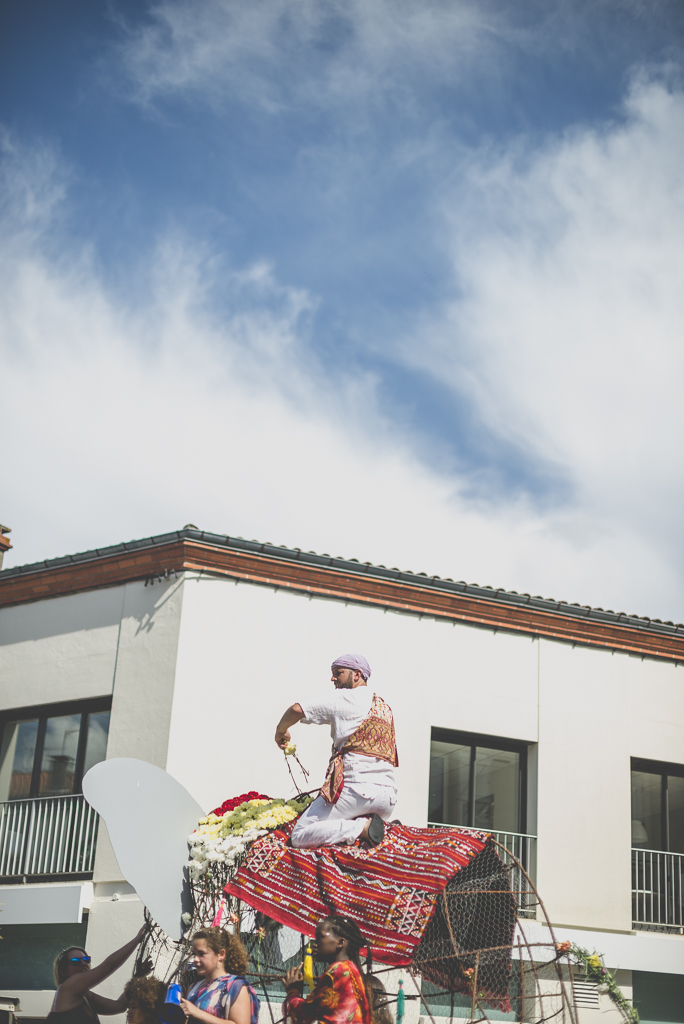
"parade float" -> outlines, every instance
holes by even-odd
[[[127,863],[136,880],[127,876],[146,905],[147,933],[139,951],[139,961],[151,957],[157,978],[186,987],[194,981],[190,957],[191,937],[198,928],[219,924],[240,935],[251,956],[249,977],[276,1024],[284,992],[279,980],[289,967],[310,959],[310,941],[318,921],[334,912],[354,919],[373,949],[374,974],[387,975],[388,1004],[394,1003],[397,1022],[403,1017],[405,997],[417,1000],[422,1018],[446,1017],[472,1021],[502,1020],[574,1024],[578,1022],[574,986],[577,979],[589,979],[609,996],[621,1019],[638,1024],[638,1016],[623,996],[599,954],[557,941],[542,902],[523,864],[487,832],[452,827],[418,828],[387,822],[384,840],[374,848],[359,840],[354,845],[295,850],[288,840],[297,819],[313,798],[310,793],[283,800],[253,790],[228,799],[208,814],[196,814],[184,848],[173,897],[161,899],[159,876],[171,872],[183,845],[177,829],[169,843],[168,867],[161,865],[155,877],[116,843],[124,844],[123,814],[129,834],[132,814],[146,815],[145,791],[155,786],[174,788],[165,805],[180,807],[177,821],[188,821],[195,805],[177,781],[145,763],[122,758],[120,769],[112,761],[96,766],[83,791],[106,820],[122,871]]]

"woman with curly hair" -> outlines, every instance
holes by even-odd
[[[373,1024],[373,995],[370,972],[372,957],[370,947],[355,922],[341,915],[332,915],[319,922],[316,928],[315,957],[330,965],[318,981],[314,991],[303,999],[303,973],[301,968],[294,968],[288,971],[283,980],[287,993],[282,1013],[293,1024],[312,1024],[317,1021],[327,1024]],[[367,949],[366,972],[362,974],[359,951],[364,945]]]
[[[126,1017],[127,1024],[157,1024],[159,1017],[159,1013],[165,1002],[167,987],[164,983],[153,977],[143,977],[133,978],[125,985],[123,994],[128,1006]]]
[[[215,1017],[231,1021],[235,1024],[257,1024],[259,1008],[259,1001],[253,988],[246,982],[245,975],[249,962],[247,951],[239,938],[218,927],[209,927],[196,932],[192,941],[192,959],[193,965],[201,980],[191,987],[186,998],[181,1000],[181,1007],[187,1015],[207,1024],[215,1024]]]

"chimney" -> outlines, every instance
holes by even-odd
[[[0,568],[1,570],[4,553],[12,547],[6,535],[12,532],[10,528],[0,524]]]

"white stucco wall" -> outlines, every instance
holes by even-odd
[[[122,612],[113,690],[111,723],[106,757],[135,757],[165,768],[176,668],[177,649],[182,607],[183,583],[175,580],[147,586],[142,582],[127,583],[123,589]],[[106,829],[101,821],[94,871],[94,882],[99,883],[120,881],[122,875],[114,856]]]
[[[630,756],[676,763],[684,762],[684,666],[629,658],[625,674],[629,696]]]
[[[0,705],[2,709],[104,696],[112,692],[120,625],[125,587],[118,587],[88,593],[60,596],[0,610]]]
[[[609,652],[500,633],[300,595],[288,591],[214,579],[186,579],[167,767],[208,810],[226,797],[253,788],[272,794],[289,794],[292,788],[282,757],[273,743],[274,727],[283,710],[301,696],[330,687],[329,664],[334,656],[347,650],[364,652],[373,667],[372,684],[394,708],[400,754],[398,817],[410,824],[426,823],[431,726],[437,726],[528,741],[533,781],[538,774],[538,792],[529,809],[528,830],[537,832],[537,880],[552,922],[567,926],[631,931],[630,755],[682,761],[684,733],[684,669]],[[300,726],[293,731],[302,761],[311,773],[311,787],[321,782],[330,748],[326,729]]]
[[[396,812],[405,822],[420,825],[426,822],[429,769],[430,729],[432,725],[476,731],[533,742],[537,741],[537,647],[528,639],[487,632],[335,601],[312,599],[281,590],[205,578],[186,580],[167,768],[208,809],[229,796],[254,788],[275,794],[289,794],[291,785],[283,757],[272,740],[281,712],[298,699],[331,687],[329,666],[334,657],[348,650],[366,654],[373,669],[371,683],[393,706],[398,733],[400,802]],[[293,733],[302,762],[311,772],[310,788],[321,783],[329,755],[330,739],[326,729],[297,725]]]
[[[538,785],[538,886],[553,922],[616,929],[631,929],[631,838],[629,736],[629,701],[626,674],[631,659],[609,653],[542,641],[540,655],[540,727]]]
[[[143,580],[81,594],[56,597],[0,610],[0,709],[7,709],[112,695],[112,711],[107,751],[107,757],[136,757],[165,767],[183,592],[182,579],[146,585]],[[100,823],[94,877],[95,882],[120,882],[122,877],[112,851],[105,825]]]
[[[613,653],[542,641],[540,652],[540,722],[538,786],[538,886],[553,922],[560,924],[631,931],[631,820],[630,757],[642,757],[681,763],[684,758],[684,667]]]

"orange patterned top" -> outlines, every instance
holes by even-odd
[[[283,1006],[283,1016],[292,1024],[312,1024],[317,1021],[326,1024],[370,1024],[371,1016],[363,978],[356,964],[348,959],[332,964],[319,979],[313,992],[305,998],[293,992],[287,996]]]
[[[339,751],[334,751],[329,763],[324,783],[321,789],[321,794],[328,803],[336,803],[342,791],[344,783],[343,770],[343,754],[348,753],[357,753],[387,761],[397,767],[399,763],[398,758],[392,710],[382,698],[374,694],[369,714],[357,729],[345,742]]]

